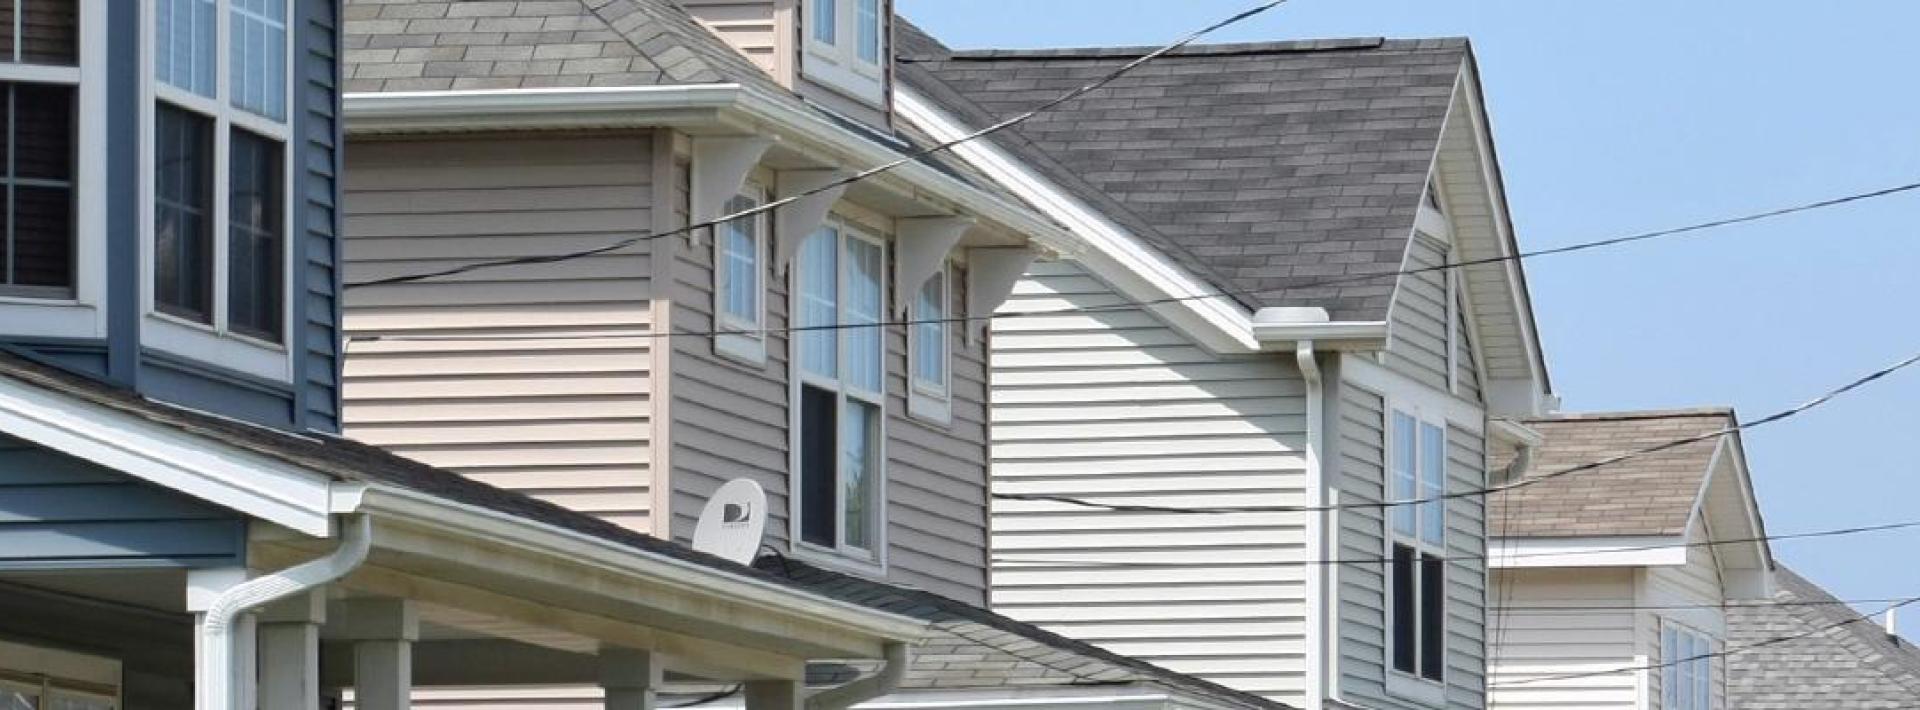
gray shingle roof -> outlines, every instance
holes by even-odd
[[[1490,528],[1503,537],[1561,537],[1683,534],[1720,439],[1716,437],[1676,448],[1494,494],[1490,499]],[[1545,440],[1535,451],[1527,475],[1550,473],[1602,460],[1609,457],[1727,428],[1736,422],[1730,409],[1700,409],[1696,410],[1576,414],[1526,421],[1526,425],[1541,433]]]
[[[755,563],[760,569],[783,576],[818,593],[926,621],[933,626],[934,636],[914,650],[913,665],[900,687],[904,690],[952,690],[1087,686],[1144,685],[1208,700],[1218,705],[1249,710],[1280,710],[1290,706],[1118,655],[973,606],[924,591],[898,587],[819,568],[798,560],[764,557]],[[836,669],[835,683],[850,679],[844,669]]]
[[[1027,122],[996,141],[1052,180],[1223,290],[1261,291],[1239,299],[1247,306],[1322,306],[1340,320],[1383,320],[1391,295],[1391,280],[1312,286],[1312,282],[1350,275],[1391,272],[1400,268],[1446,113],[1470,49],[1463,39],[1409,40],[1354,39],[1194,46],[1139,68],[1110,85]],[[981,125],[1019,113],[1116,69],[1151,48],[948,51],[926,36],[903,33],[902,48],[927,54],[906,58],[902,79],[968,123]]]
[[[1730,655],[1727,660],[1729,703],[1743,710],[1887,710],[1920,708],[1920,653],[1910,644],[1892,639],[1872,619],[1847,622],[1860,614],[1811,582],[1783,567],[1776,571],[1778,589],[1772,600],[1794,606],[1736,606],[1727,612],[1730,646],[1738,647],[1799,634],[1811,635]]]

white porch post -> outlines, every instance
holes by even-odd
[[[656,692],[663,680],[663,672],[653,653],[649,651],[619,648],[602,649],[599,657],[601,682],[604,692],[606,710],[656,710]]]
[[[765,680],[745,682],[745,710],[803,710],[805,704],[803,682],[794,680]]]
[[[270,605],[263,610],[259,622],[258,638],[260,685],[258,694],[260,707],[275,710],[319,710],[321,694],[319,674],[319,630],[325,619],[325,599],[320,590],[313,590]]]
[[[419,638],[417,612],[406,599],[350,599],[344,606],[343,637],[353,642],[355,705],[358,710],[408,710],[410,706],[412,672],[411,644]]]

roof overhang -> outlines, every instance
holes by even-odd
[[[1550,538],[1490,538],[1488,546],[1490,565],[1496,569],[1526,569],[1549,568],[1681,566],[1688,563],[1688,541],[1685,535],[1666,536],[1605,536]]]

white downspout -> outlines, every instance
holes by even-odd
[[[907,644],[896,642],[887,644],[884,649],[884,665],[873,675],[833,688],[816,693],[805,700],[805,710],[844,710],[858,704],[887,695],[895,691],[911,665],[911,654]]]
[[[240,694],[234,651],[239,616],[245,612],[333,581],[356,569],[367,558],[371,541],[370,520],[365,514],[346,517],[343,523],[340,545],[328,555],[239,584],[223,592],[211,602],[205,612],[198,631],[200,656],[196,664],[196,710],[239,710],[236,700]]]
[[[1296,360],[1305,383],[1306,399],[1305,453],[1307,505],[1317,509],[1325,506],[1327,498],[1326,478],[1322,469],[1324,392],[1322,373],[1317,362],[1313,340],[1301,340],[1296,345]],[[1306,586],[1307,640],[1306,667],[1306,710],[1320,710],[1324,707],[1328,686],[1328,596],[1325,565],[1309,563],[1305,565]],[[1331,513],[1314,512],[1307,515],[1306,534],[1306,555],[1310,561],[1328,559],[1325,518],[1320,517]]]

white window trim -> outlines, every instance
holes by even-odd
[[[1416,425],[1413,455],[1418,459],[1421,446],[1419,425],[1438,425],[1442,436],[1441,463],[1441,489],[1443,493],[1451,491],[1450,436],[1454,423],[1451,416],[1457,409],[1443,397],[1399,391],[1382,394],[1383,412],[1383,490],[1391,501],[1396,462],[1393,425],[1396,412],[1411,415]],[[1386,637],[1382,646],[1386,655],[1382,660],[1387,673],[1386,690],[1391,695],[1430,704],[1443,704],[1450,673],[1446,657],[1441,658],[1441,679],[1429,679],[1419,673],[1422,660],[1416,647],[1416,671],[1408,674],[1393,667],[1393,630],[1396,619],[1391,598],[1391,573],[1383,576],[1383,612],[1386,622]],[[1381,560],[1390,560],[1396,544],[1409,544],[1417,554],[1433,554],[1445,560],[1450,557],[1447,546],[1449,535],[1443,524],[1451,510],[1451,501],[1440,504],[1443,521],[1442,540],[1437,544],[1421,538],[1422,521],[1417,513],[1412,537],[1403,537],[1393,528],[1393,508],[1385,510],[1381,520]],[[1442,614],[1443,656],[1449,652],[1445,645],[1447,600],[1443,581]],[[1415,498],[1428,497],[1419,483],[1424,472],[1416,470]],[[1419,594],[1421,583],[1415,582],[1415,594]],[[1416,564],[1416,575],[1420,574],[1421,565]]]
[[[845,375],[848,361],[844,329],[835,330],[838,374],[834,379],[807,373],[801,360],[799,337],[789,337],[789,479],[790,483],[788,537],[789,555],[835,568],[873,575],[885,575],[888,562],[888,480],[887,343],[886,325],[881,326],[879,361],[882,370],[880,391],[863,391],[848,384]],[[837,450],[847,400],[856,400],[877,408],[879,429],[875,436],[876,478],[872,489],[874,512],[872,550],[854,547],[845,544],[845,501],[838,498],[845,490],[838,482],[839,472],[836,462],[836,496],[835,533],[836,547],[830,548],[803,541],[801,533],[803,505],[800,481],[801,386],[811,385],[835,392],[839,396],[834,433]],[[886,321],[891,269],[887,268],[888,242],[834,214],[822,226],[837,233],[836,323],[846,323],[846,245],[849,240],[861,240],[881,248],[882,267],[880,271],[881,307],[878,317],[883,325]],[[805,270],[797,266],[789,270],[789,311],[796,320],[802,306],[800,280]]]
[[[50,696],[63,696],[108,701],[114,709],[121,707],[120,691],[122,670],[120,660],[21,643],[0,640],[0,658],[8,659],[0,665],[0,688],[10,688],[36,694],[45,708]],[[14,675],[36,677],[38,682],[25,682]]]
[[[713,313],[717,331],[752,331],[748,332],[717,332],[714,337],[714,348],[717,355],[751,366],[763,367],[767,359],[767,300],[769,293],[767,281],[769,249],[767,213],[761,213],[750,217],[755,251],[755,289],[758,311],[753,322],[743,320],[727,311],[724,275],[729,276],[725,247],[726,239],[717,234],[713,240],[714,277],[713,288]],[[758,205],[767,203],[767,192],[762,188],[749,182],[739,195],[752,200]]]
[[[74,224],[74,292],[71,298],[39,298],[28,296],[0,296],[0,320],[7,335],[75,339],[98,339],[107,337],[107,306],[105,296],[107,250],[106,245],[106,45],[107,3],[79,2],[78,67],[13,64],[0,64],[0,81],[77,85],[75,172],[73,182],[76,214]]]
[[[1665,641],[1668,630],[1685,635],[1696,641],[1705,642],[1707,654],[1720,652],[1722,645],[1721,640],[1694,627],[1670,618],[1662,617],[1660,623],[1660,637],[1656,641],[1660,650],[1660,670],[1661,695],[1659,702],[1663,708],[1673,675],[1679,673],[1679,666],[1672,663],[1678,659],[1670,657]],[[1719,695],[1720,674],[1716,672],[1715,656],[1703,659],[1707,674],[1708,708],[1694,710],[1718,710],[1714,703]]]
[[[215,96],[210,99],[166,84],[154,76],[155,22],[156,3],[140,3],[139,183],[141,343],[156,349],[212,365],[279,382],[293,381],[293,349],[289,345],[294,331],[293,294],[302,284],[293,268],[302,245],[294,228],[299,210],[295,210],[293,120],[298,108],[294,100],[297,75],[293,52],[299,44],[296,2],[289,0],[286,43],[285,120],[282,124],[230,105],[231,0],[216,0]],[[212,276],[211,325],[162,313],[154,302],[155,118],[157,101],[161,99],[214,120],[212,232],[214,271]],[[229,206],[230,132],[236,127],[279,142],[282,148],[282,241],[281,343],[271,343],[228,329]]]
[[[939,345],[942,362],[940,382],[933,382],[919,377],[918,362],[920,351],[925,345],[919,335],[918,322],[922,315],[918,313],[919,293],[913,294],[908,310],[910,324],[906,327],[907,333],[908,415],[918,419],[944,426],[952,423],[952,389],[955,334],[953,283],[958,273],[951,262],[944,262],[933,278],[940,279],[941,289],[940,302],[942,306],[936,317],[942,319],[942,341]]]
[[[836,27],[835,42],[831,44],[818,40],[810,26],[802,32],[805,49],[802,65],[803,75],[860,99],[876,104],[883,102],[887,60],[890,56],[888,0],[879,0],[879,63],[869,63],[858,57],[858,0],[804,0],[801,14],[803,26],[815,17],[814,8],[820,2],[836,2]]]

